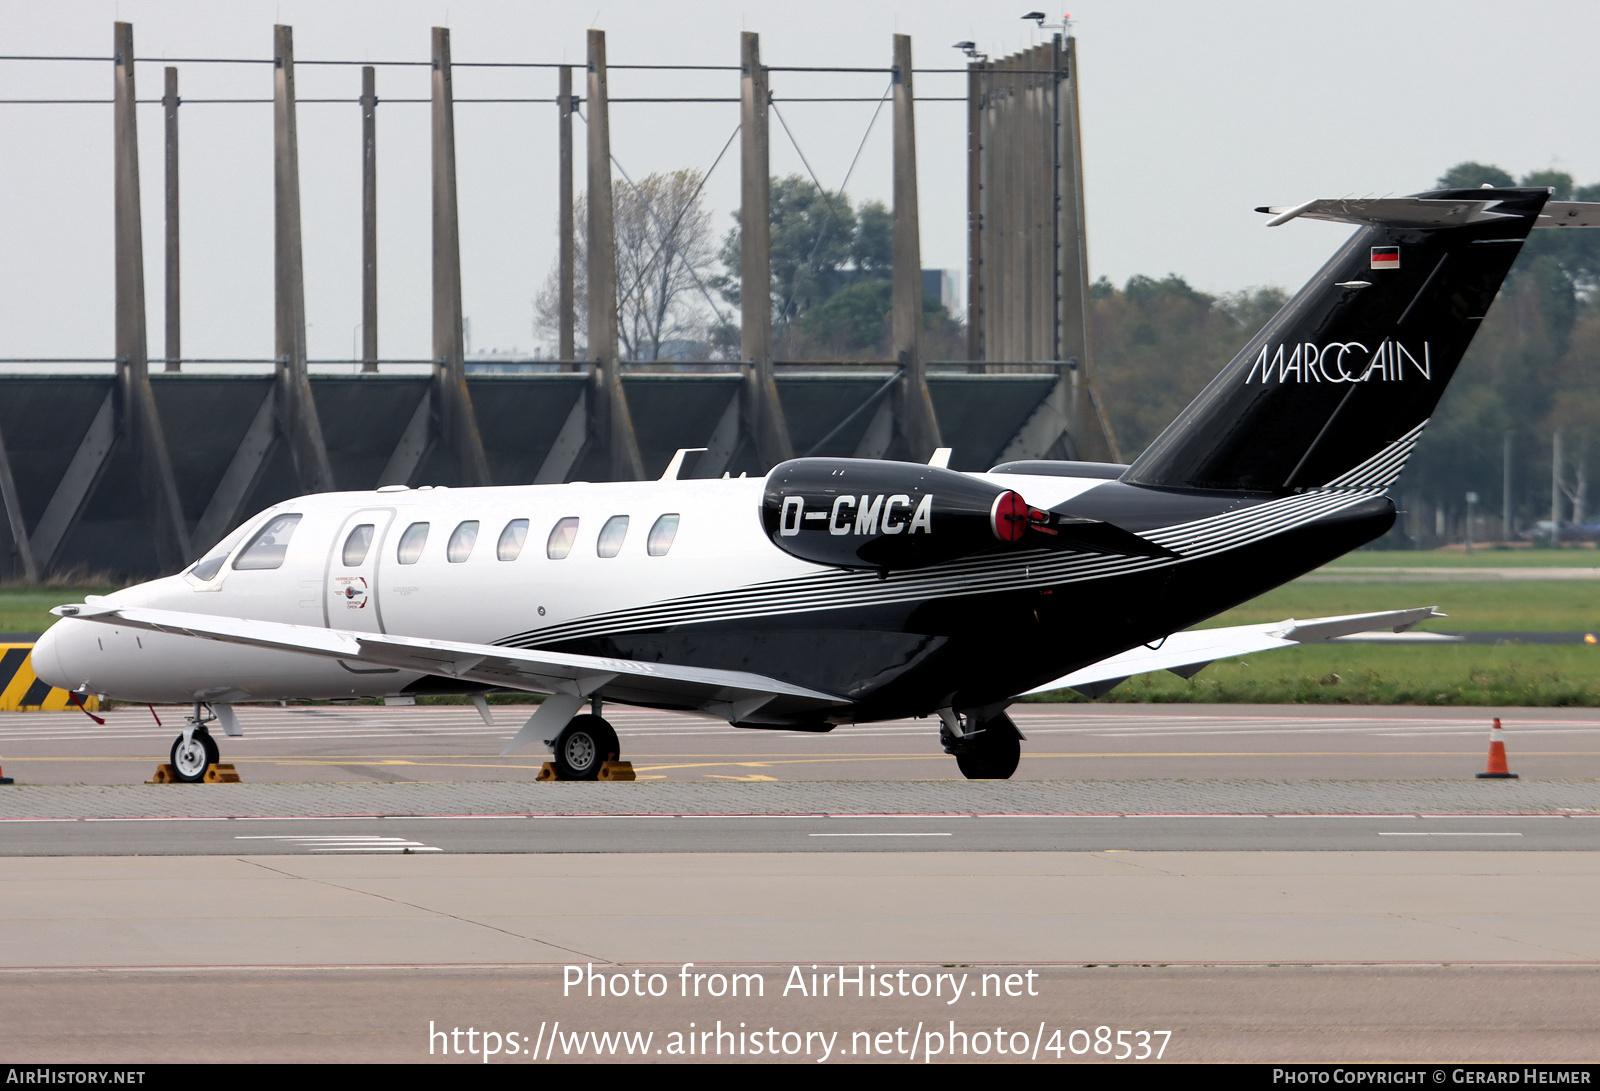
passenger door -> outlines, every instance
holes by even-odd
[[[327,565],[324,598],[325,624],[330,628],[380,633],[385,631],[381,609],[378,578],[379,563],[386,543],[386,533],[394,517],[394,509],[365,509],[349,515],[333,540]]]

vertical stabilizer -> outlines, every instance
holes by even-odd
[[[1122,480],[1154,487],[1237,490],[1281,494],[1317,489],[1383,489],[1394,483],[1550,194],[1543,187],[1436,191],[1414,197],[1364,201],[1316,201],[1286,209],[1263,209],[1277,214],[1273,225],[1301,217],[1354,222],[1362,227],[1137,460]]]

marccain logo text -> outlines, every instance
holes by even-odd
[[[1258,379],[1261,383],[1314,382],[1338,383],[1374,381],[1399,382],[1416,375],[1425,380],[1431,379],[1430,343],[1409,349],[1398,341],[1384,340],[1374,350],[1359,342],[1334,342],[1319,346],[1314,343],[1264,345],[1246,376],[1247,386]]]

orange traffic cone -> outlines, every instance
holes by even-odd
[[[1518,779],[1517,775],[1508,770],[1502,734],[1502,726],[1499,718],[1494,718],[1491,730],[1491,738],[1486,771],[1476,775],[1478,779]]]
[[[6,777],[0,774],[0,785],[5,785],[13,783],[13,778]]]

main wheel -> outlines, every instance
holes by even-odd
[[[554,763],[561,780],[596,780],[603,763],[619,756],[619,743],[616,733],[606,721],[597,716],[585,714],[574,717],[558,736],[555,745]]]
[[[1010,779],[1020,763],[1020,738],[1010,719],[1002,713],[985,722],[983,730],[969,741],[963,741],[953,751],[960,769],[966,779]]]
[[[202,781],[208,766],[218,761],[219,751],[215,742],[204,728],[198,728],[192,734],[190,740],[186,743],[182,734],[175,739],[170,752],[170,762],[178,782],[197,783]]]

